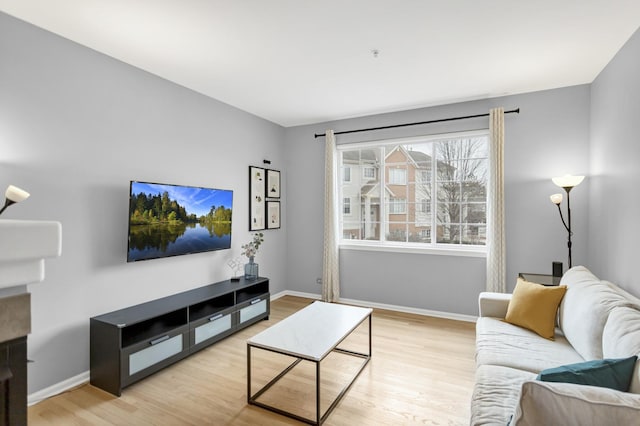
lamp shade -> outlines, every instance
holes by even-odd
[[[572,188],[580,184],[584,180],[584,176],[580,176],[564,175],[566,176],[552,178],[553,183],[558,186],[564,188]]]
[[[9,185],[5,193],[6,199],[16,203],[20,202],[28,198],[30,195],[29,193],[13,185]]]
[[[563,196],[561,193],[557,193],[550,196],[550,199],[554,204],[559,205],[562,201],[563,200]]]

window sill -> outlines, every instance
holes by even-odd
[[[340,250],[349,250],[372,251],[400,253],[424,254],[429,255],[441,255],[467,257],[486,257],[486,246],[471,247],[453,246],[454,247],[430,246],[426,247],[419,245],[415,245],[395,244],[387,242],[383,243],[375,243],[359,241],[349,242],[342,241],[339,245]]]

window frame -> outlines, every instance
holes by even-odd
[[[487,245],[481,245],[446,243],[436,243],[437,233],[431,232],[431,243],[420,243],[387,241],[382,231],[379,240],[348,240],[341,238],[339,242],[340,249],[353,250],[378,251],[405,253],[419,253],[441,255],[471,257],[486,257],[487,251]],[[448,139],[462,139],[472,137],[490,137],[489,129],[481,129],[479,130],[447,133],[404,138],[399,138],[371,141],[341,144],[337,146],[337,151],[345,151],[357,149],[378,148],[385,146],[392,146],[442,141]],[[434,217],[430,224],[432,230],[434,222],[437,227],[437,214],[436,196],[431,196],[430,212]],[[378,182],[381,185],[400,185],[383,181],[385,167],[384,160],[380,167],[380,174]],[[435,189],[436,173],[431,172],[431,183]],[[404,170],[405,176],[405,185],[409,185],[407,168],[399,170]],[[381,217],[379,225],[382,230],[387,220]],[[420,203],[417,199],[414,208],[417,212]],[[339,154],[340,170],[342,170],[342,155]],[[342,196],[342,184],[339,189],[339,200]],[[487,158],[488,167],[490,167],[490,154]],[[340,220],[340,229],[342,232],[342,220]],[[491,183],[487,181],[487,190]],[[489,199],[485,199],[486,206]],[[489,143],[487,150],[491,149]],[[383,210],[388,210],[386,205]]]

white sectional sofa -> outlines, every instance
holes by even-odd
[[[628,393],[603,387],[540,381],[535,379],[539,372],[545,369],[597,359],[624,358],[640,354],[640,300],[610,282],[600,280],[584,267],[578,266],[566,272],[559,284],[568,287],[559,306],[554,341],[544,338],[533,332],[504,321],[512,294],[482,293],[479,297],[480,314],[476,326],[476,381],[471,404],[471,425],[640,425],[640,361],[636,362],[635,369]]]

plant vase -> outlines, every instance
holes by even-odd
[[[249,280],[253,280],[257,279],[258,275],[258,264],[254,262],[254,257],[252,256],[250,257],[249,258],[249,263],[244,264],[245,272],[245,279]]]

